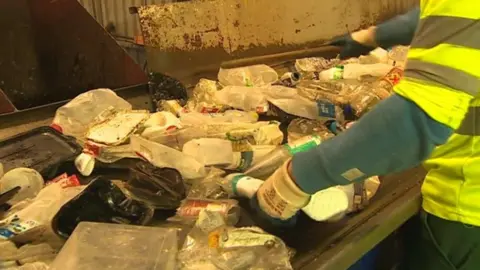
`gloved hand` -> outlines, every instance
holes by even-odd
[[[365,55],[377,47],[375,40],[376,27],[370,27],[370,28],[358,31],[351,34],[348,34],[335,39],[330,43],[330,45],[342,47],[340,55],[340,59],[345,59],[353,57],[357,57],[361,55]]]
[[[251,201],[252,207],[260,218],[267,220],[272,224],[278,226],[291,226],[295,224],[298,211],[308,204],[311,196],[300,189],[291,177],[289,171],[291,159],[289,159],[268,178],[260,187],[256,194]]]
[[[385,49],[388,49],[396,45],[410,45],[420,18],[420,11],[419,7],[417,7],[404,14],[395,17],[375,27],[372,27],[339,37],[329,44],[331,45],[343,47],[340,56],[343,59],[352,57],[356,57],[367,54],[376,47],[381,47]]]

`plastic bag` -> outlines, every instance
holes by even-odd
[[[159,168],[145,162],[139,161],[134,167],[130,169],[130,178],[125,187],[131,197],[152,206],[157,209],[176,209],[180,204],[180,203],[186,196],[185,186],[182,178],[180,174],[177,170],[169,168]]]
[[[62,244],[60,240],[55,234],[51,226],[52,220],[62,206],[72,198],[80,193],[84,187],[62,188],[61,183],[54,183],[42,189],[34,199],[30,200],[26,200],[12,206],[4,220],[0,221],[0,239],[8,239],[16,243],[39,242],[48,242],[52,247],[56,247]]]
[[[203,164],[200,163],[192,157],[172,148],[143,138],[137,135],[133,135],[130,139],[130,143],[133,151],[154,165],[161,168],[173,168],[178,170],[185,179],[193,179],[205,177],[206,172]]]
[[[52,125],[53,126],[64,134],[75,137],[79,140],[83,138],[92,121],[101,113],[108,108],[112,108],[116,110],[131,110],[132,108],[131,104],[116,95],[116,93],[109,89],[95,89],[79,95],[65,105],[57,109]]]
[[[91,182],[82,192],[62,206],[56,213],[51,223],[54,231],[61,237],[68,238],[80,222],[84,221],[141,225],[147,224],[153,217],[154,210],[151,206],[127,196],[121,189],[110,180],[100,177],[98,177]]]
[[[221,84],[225,86],[265,86],[270,85],[278,80],[278,75],[275,70],[270,67],[266,65],[256,65],[252,66],[238,68],[228,69],[220,69],[218,75],[218,79]]]

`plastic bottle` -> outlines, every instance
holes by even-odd
[[[279,80],[276,84],[281,85],[288,87],[293,87],[296,85],[297,85],[301,78],[301,74],[297,72],[287,72],[281,76]]]
[[[228,110],[222,113],[204,113],[194,112],[180,113],[180,120],[182,124],[187,125],[193,125],[215,123],[219,123],[223,122],[227,123],[252,123],[257,122],[258,118],[258,114],[252,111],[248,112],[236,110]]]
[[[227,86],[221,90],[216,92],[215,96],[219,102],[234,108],[239,109],[246,111],[255,111],[258,113],[266,113],[268,110],[268,103],[261,89],[257,87],[237,86]]]
[[[297,119],[292,120],[288,126],[287,130],[288,138],[288,143],[293,142],[305,136],[312,135],[319,135],[322,141],[330,138],[335,135],[329,130],[324,121],[315,120],[299,118],[295,118]]]
[[[264,86],[272,84],[278,80],[278,75],[275,70],[268,66],[263,64],[261,65],[256,65],[244,67],[228,69],[220,69],[218,75],[218,80],[222,85],[227,86]]]
[[[287,160],[292,156],[297,153],[306,151],[315,147],[321,143],[321,138],[317,135],[310,135],[302,138],[293,142],[282,145],[278,147],[263,158],[244,173],[247,175],[255,178],[262,179],[266,179],[278,168]]]
[[[183,153],[193,157],[199,162],[207,166],[218,166],[230,170],[243,171],[248,168],[277,147],[273,145],[249,146],[247,151],[235,152],[232,146],[232,142],[228,140],[215,138],[202,138],[189,141],[183,147]]]
[[[223,189],[232,197],[239,197],[252,198],[255,194],[264,181],[259,179],[254,178],[240,173],[236,173],[234,174],[230,174],[225,177],[220,183]]]
[[[392,69],[392,65],[382,63],[370,64],[362,64],[352,63],[341,66],[337,66],[333,68],[323,71],[319,73],[319,80],[325,80],[352,79],[359,79],[363,76],[383,77]]]
[[[403,71],[396,67],[392,69],[387,74],[380,79],[370,84],[364,84],[359,86],[349,94],[348,93],[347,99],[358,117],[362,116],[364,114],[370,110],[379,102],[387,98],[391,95],[393,88],[400,80],[403,75]]]

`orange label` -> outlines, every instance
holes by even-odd
[[[211,232],[208,237],[208,246],[211,248],[217,248],[219,247],[220,235],[220,231],[213,231],[215,232]]]
[[[403,70],[397,67],[395,67],[381,80],[384,80],[388,82],[393,86],[399,83],[400,80],[403,76]]]

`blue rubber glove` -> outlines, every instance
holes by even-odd
[[[312,150],[296,154],[292,160],[292,178],[300,189],[306,193],[313,194],[319,191],[333,186],[350,184],[355,181],[361,181],[372,176],[392,173],[415,167],[428,158],[435,147],[446,142],[453,132],[452,129],[432,119],[419,107],[414,103],[396,94],[395,94],[378,104],[375,108],[364,116],[349,129],[339,135],[324,142]]]
[[[367,54],[378,46],[383,48],[388,49],[396,45],[409,45],[412,40],[419,21],[420,13],[419,7],[417,7],[405,14],[397,16],[390,20],[375,27],[342,36],[333,40],[330,44],[331,45],[343,47],[339,58],[344,59]]]

